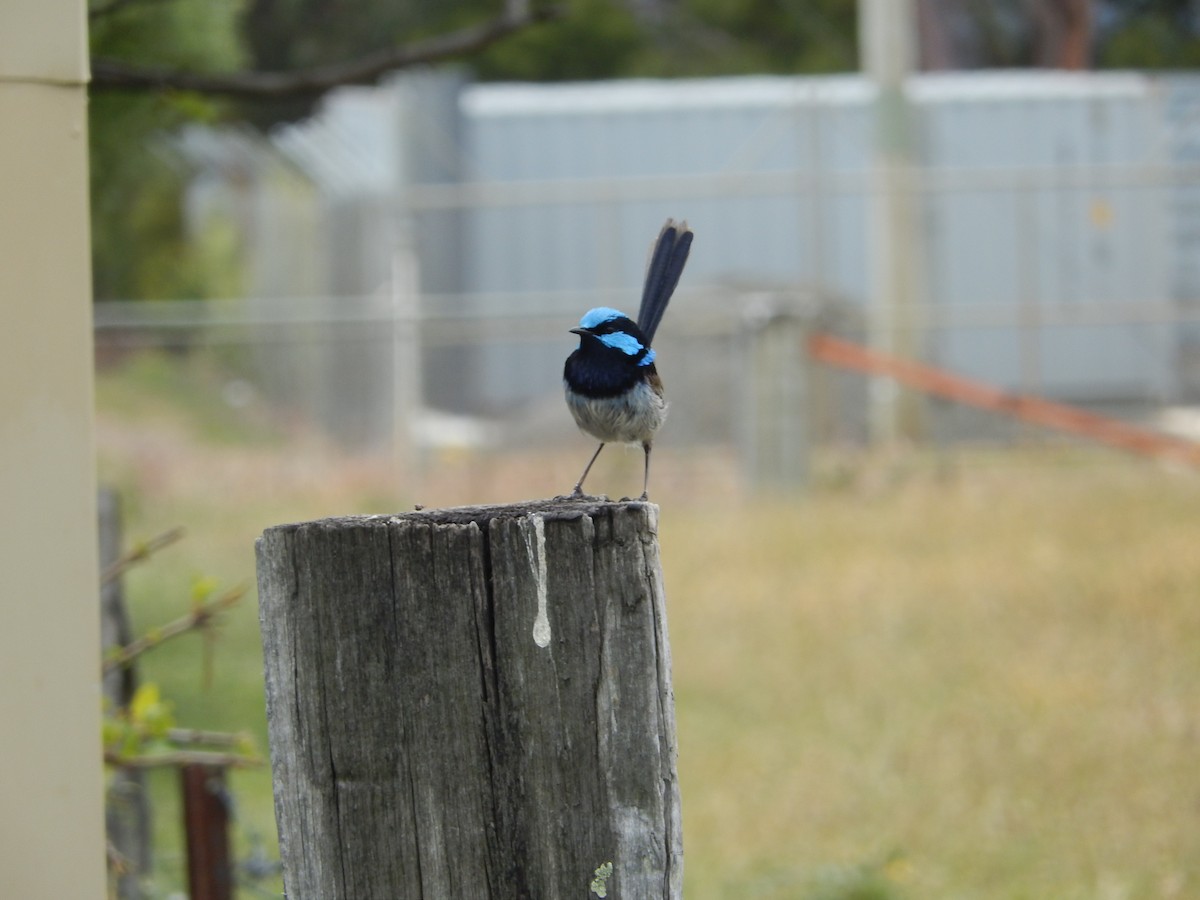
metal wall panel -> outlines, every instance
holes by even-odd
[[[1136,75],[998,74],[976,76],[971,83],[957,76],[940,85],[933,76],[923,80],[920,103],[925,171],[933,181],[958,173],[967,186],[957,190],[932,190],[928,196],[930,300],[936,309],[963,305],[1015,310],[1026,325],[944,330],[930,342],[931,358],[959,371],[1009,387],[1083,400],[1165,397],[1175,390],[1170,329],[1159,323],[1121,327],[1047,323],[1075,317],[1083,322],[1145,302],[1161,302],[1168,296],[1164,188],[1144,185],[1144,175],[1162,162],[1163,121],[1151,81]],[[988,173],[986,183],[970,187],[971,169]]]
[[[666,215],[686,216],[699,232],[687,282],[816,288],[861,307],[867,295],[867,181],[870,89],[857,75],[819,78],[754,78],[536,86],[475,85],[464,89],[461,102],[473,174],[481,183],[555,181],[560,190],[557,202],[519,207],[498,206],[469,213],[468,291],[530,291],[551,305],[555,291],[565,292],[560,314],[570,321],[579,289],[624,290],[634,305],[648,238]],[[1165,162],[1164,108],[1153,80],[1134,74],[1003,73],[923,75],[912,88],[925,185],[926,277],[930,318],[938,324],[925,342],[934,360],[997,384],[1081,399],[1170,396],[1176,391],[1171,327],[1155,323],[1123,327],[1087,324],[1111,310],[1166,300],[1171,282],[1167,190],[1144,174]],[[483,363],[486,405],[502,405],[522,392],[506,388],[513,368],[539,357],[527,346]]]

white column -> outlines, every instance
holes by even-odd
[[[85,6],[81,0],[3,0],[0,4],[0,724],[0,894],[16,898],[96,898],[105,896],[103,789],[100,737],[99,643],[87,157],[87,43]]]

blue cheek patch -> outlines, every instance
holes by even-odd
[[[643,344],[630,334],[623,332],[616,332],[597,336],[599,341],[609,347],[619,350],[629,356],[636,356],[643,348]]]
[[[640,366],[646,366],[651,364],[655,361],[656,353],[654,349],[649,349],[643,359],[637,364]]]
[[[613,320],[624,316],[620,311],[606,307],[598,307],[590,310],[584,314],[580,321],[579,327],[586,329],[594,329],[605,322]]]

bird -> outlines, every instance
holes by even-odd
[[[563,380],[567,405],[578,427],[601,442],[572,490],[571,499],[591,499],[583,491],[583,483],[606,443],[640,444],[644,452],[643,502],[648,499],[648,479],[652,441],[667,415],[667,403],[651,343],[686,264],[694,235],[685,221],[667,220],[653,245],[636,322],[615,308],[598,307],[588,310],[570,332],[579,336],[579,346],[565,360]]]

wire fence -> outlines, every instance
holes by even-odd
[[[199,171],[188,204],[197,234],[215,217],[235,224],[245,251],[247,298],[229,300],[97,305],[95,322],[101,359],[150,347],[182,353],[204,346],[230,373],[233,403],[251,394],[307,421],[353,450],[418,448],[458,442],[479,446],[543,446],[572,434],[561,406],[561,365],[573,345],[567,330],[588,307],[633,305],[649,239],[666,214],[685,215],[698,234],[693,257],[655,348],[674,407],[667,441],[732,445],[753,459],[766,443],[796,447],[865,439],[867,390],[861,376],[831,372],[817,376],[778,341],[778,323],[797,323],[784,342],[803,347],[802,332],[818,328],[864,340],[876,315],[879,274],[870,237],[880,224],[881,182],[870,158],[870,90],[857,79],[745,79],[579,86],[467,86],[429,76],[331,98],[316,119],[272,136],[191,134],[182,151]],[[1129,73],[1077,77],[1051,73],[916,79],[912,93],[920,159],[893,185],[914,199],[908,246],[919,275],[912,347],[923,361],[1004,388],[1150,419],[1163,409],[1200,399],[1200,78],[1153,79]],[[1014,433],[985,416],[932,403],[927,420],[930,439],[990,438]]]
[[[381,452],[403,457],[438,448],[502,449],[565,446],[578,440],[561,401],[561,363],[573,347],[573,319],[550,309],[486,316],[468,314],[428,315],[396,302],[390,285],[371,295],[347,297],[97,304],[95,318],[97,353],[109,365],[147,351],[182,360],[201,353],[214,375],[212,402],[235,408],[256,403],[276,417],[304,421],[351,452]],[[680,293],[657,342],[661,369],[672,404],[672,418],[663,436],[668,446],[715,445],[735,450],[750,481],[803,481],[814,447],[832,444],[862,445],[867,439],[867,381],[862,375],[829,369],[804,358],[804,339],[817,329],[864,341],[866,331],[859,308],[813,293],[692,286]],[[969,329],[1019,335],[1034,344],[1056,331],[1085,327],[1128,334],[1134,325],[1173,330],[1200,323],[1198,311],[1163,301],[1110,307],[1088,306],[1039,310],[1037,317],[1010,305],[941,307],[923,319],[926,336]],[[439,408],[429,401],[428,382],[454,372],[470,387],[486,369],[479,354],[499,347],[512,351],[530,388],[521,400],[485,410]],[[934,442],[1028,440],[1030,430],[976,410],[932,400],[925,408],[926,437]],[[1144,424],[1156,425],[1166,409],[1190,399],[1147,390],[1138,395],[1096,395],[1086,405]],[[608,292],[581,293],[569,299],[576,310],[620,302]],[[1161,364],[1162,340],[1134,341],[1148,370]]]

